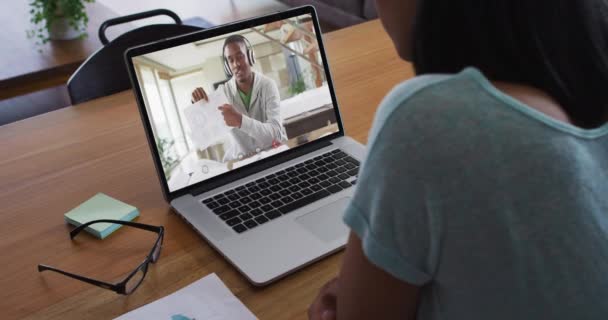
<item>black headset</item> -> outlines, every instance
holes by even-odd
[[[236,34],[228,37],[225,41],[222,50],[222,55],[224,63],[224,69],[225,73],[229,76],[233,76],[232,72],[230,69],[229,63],[225,55],[225,49],[228,43],[240,42],[244,42],[246,46],[246,54],[249,65],[252,66],[255,64],[255,58],[253,50],[251,45],[249,41],[245,37],[241,35]]]

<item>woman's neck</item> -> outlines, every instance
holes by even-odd
[[[497,89],[524,104],[556,120],[570,124],[573,124],[570,118],[556,100],[544,92],[535,88],[528,86],[511,83],[496,81],[492,81],[492,83]]]

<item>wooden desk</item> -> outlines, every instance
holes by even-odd
[[[264,288],[252,287],[246,280],[169,208],[163,199],[132,93],[124,92],[0,127],[0,267],[0,308],[3,319],[30,318],[62,319],[71,318],[105,319],[114,317],[169,294],[212,272],[217,273],[235,295],[260,319],[306,319],[306,310],[321,286],[338,272],[342,253],[334,255]],[[413,75],[409,65],[399,60],[388,38],[377,20],[328,34],[325,38],[337,94],[347,133],[365,143],[375,109],[384,95],[397,83]],[[140,262],[151,247],[154,236],[143,231],[123,228],[104,241],[97,241],[86,233],[71,242],[68,233],[70,229],[63,221],[63,213],[98,192],[103,192],[138,207],[141,213],[140,222],[166,226],[165,244],[159,262],[151,267],[141,287],[132,296],[124,296],[52,273],[38,274],[36,267],[39,262],[93,277],[113,281],[120,279]]]
[[[32,25],[30,21],[30,9],[28,0],[11,0],[3,2],[3,7],[0,11],[0,20],[2,24],[2,32],[0,32],[0,42],[3,48],[0,52],[0,59],[1,63],[0,72],[0,100],[58,85],[65,83],[73,71],[91,54],[101,47],[97,34],[99,27],[103,21],[118,16],[101,3],[86,4],[89,19],[88,38],[65,41],[51,41],[44,45],[36,45],[34,39],[27,38],[26,31],[32,29]],[[115,31],[119,34],[127,30],[125,27],[117,26]]]

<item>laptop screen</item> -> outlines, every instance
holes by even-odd
[[[248,27],[241,30],[183,44],[133,57],[132,62],[143,102],[169,192],[173,192],[257,162],[311,142],[339,131],[339,116],[333,102],[325,63],[311,14],[297,16]]]

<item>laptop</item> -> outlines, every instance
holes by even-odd
[[[345,134],[323,45],[318,19],[313,6],[305,6],[171,38],[129,49],[124,55],[147,138],[165,199],[182,218],[255,286],[266,285],[343,248],[349,231],[342,221],[342,215],[354,192],[359,168],[366,147]]]

